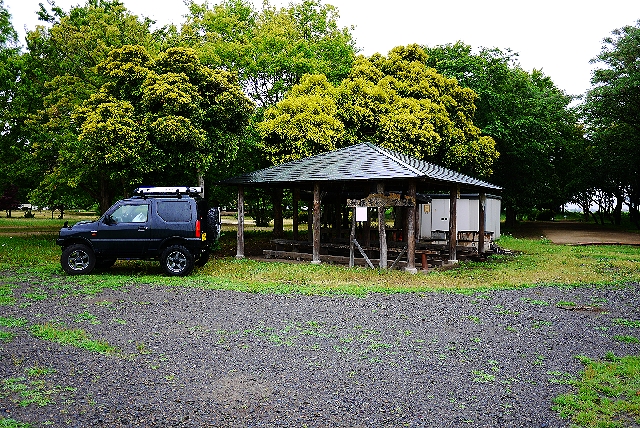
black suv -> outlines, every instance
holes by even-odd
[[[67,222],[59,233],[56,243],[62,247],[61,266],[70,275],[90,273],[94,268],[107,268],[113,265],[117,259],[151,259],[160,260],[163,269],[168,276],[187,276],[193,269],[194,265],[202,266],[208,261],[211,245],[218,239],[220,232],[220,212],[218,208],[208,209],[206,201],[200,198],[201,188],[197,187],[168,188],[164,187],[149,187],[135,189],[133,197],[118,201],[96,221],[81,221],[70,227]]]

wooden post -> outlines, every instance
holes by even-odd
[[[415,266],[415,252],[416,246],[415,233],[416,203],[412,206],[408,207],[407,214],[408,220],[406,237],[407,247],[407,264],[405,271],[412,273],[417,273],[417,270]],[[416,197],[416,184],[414,180],[411,180],[409,184],[409,196],[415,201]]]
[[[457,243],[457,209],[458,187],[457,185],[453,185],[450,190],[450,202],[449,225],[449,264],[457,263],[457,249],[456,251]]]
[[[478,254],[484,254],[485,240],[486,218],[486,194],[483,192],[479,194],[479,225],[478,248]]]
[[[350,239],[350,254],[349,267],[351,268],[355,266],[355,261],[354,259],[355,255],[355,251],[354,242],[356,238],[356,212],[357,208],[355,206],[352,210],[352,221]]]
[[[318,182],[314,182],[313,217],[313,245],[312,264],[320,264],[320,244],[321,222],[321,206],[320,185]]]
[[[385,207],[378,207],[379,238],[380,259],[379,264],[380,269],[387,269],[387,251],[386,232]],[[380,181],[377,185],[377,193],[382,194],[384,193],[384,183]]]
[[[237,215],[238,219],[237,234],[237,250],[236,259],[242,259],[245,257],[244,254],[244,188],[241,184],[238,188],[238,210]]]
[[[293,190],[293,239],[298,241],[299,237],[298,235],[299,217],[299,209],[300,189],[296,187]]]
[[[313,207],[308,205],[307,210],[307,241],[312,241],[313,239]]]
[[[283,216],[282,207],[283,193],[283,189],[279,188],[274,188],[271,193],[274,212],[274,221],[273,236],[276,238],[281,238],[284,236],[283,225]]]
[[[363,229],[363,234],[364,234],[362,242],[363,242],[365,248],[367,248],[371,247],[371,225],[369,208],[367,207],[366,221],[364,222]]]

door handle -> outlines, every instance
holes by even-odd
[[[139,230],[140,232],[148,230],[148,227],[144,226],[139,226],[138,228],[138,232]]]

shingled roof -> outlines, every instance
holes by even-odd
[[[333,181],[371,181],[414,178],[444,184],[458,184],[465,187],[480,188],[491,190],[501,190],[501,187],[486,182],[398,152],[382,148],[365,142],[303,159],[240,175],[220,182],[219,184],[234,185],[289,185],[293,183],[307,183]]]

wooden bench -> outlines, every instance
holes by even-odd
[[[312,260],[312,254],[308,252],[302,251],[302,249],[312,248],[314,244],[310,241],[303,241],[277,238],[270,241],[276,245],[276,250],[263,250],[264,258],[277,258],[295,260]],[[437,256],[441,254],[441,249],[430,248],[426,245],[416,247],[415,254],[421,256],[421,263],[418,264],[423,270],[427,270],[428,266],[428,256]],[[390,243],[387,249],[387,253],[398,254],[398,259],[390,266],[395,266],[402,267],[407,265],[407,261],[400,261],[399,258],[406,250],[406,243]],[[333,255],[320,253],[319,257],[322,262],[345,264],[349,264],[350,260],[350,256]],[[350,245],[343,243],[330,243],[326,242],[320,244],[321,249],[327,250],[331,249],[346,250],[350,250]],[[354,261],[356,265],[367,266],[366,259],[355,257]],[[370,246],[361,248],[366,251],[380,251],[379,247],[375,246]],[[379,259],[370,259],[370,262],[379,264]],[[287,247],[291,247],[291,250],[286,250]]]

